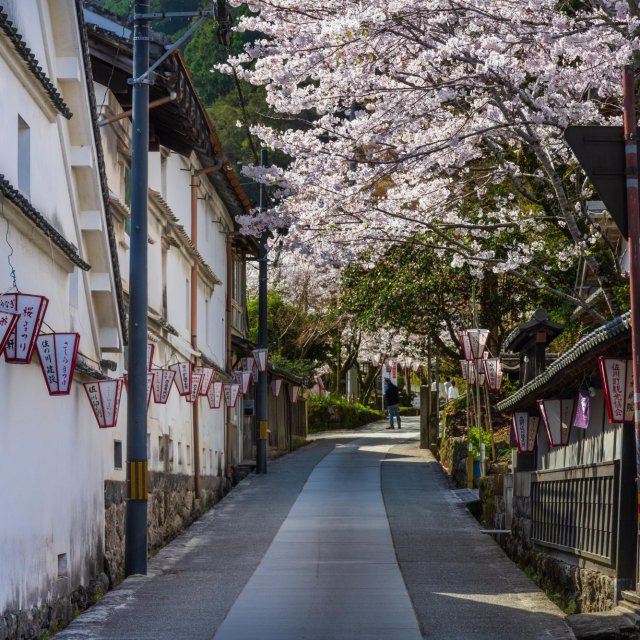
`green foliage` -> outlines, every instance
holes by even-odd
[[[354,429],[374,421],[383,419],[386,415],[381,411],[372,409],[358,403],[350,403],[340,397],[332,396],[310,396],[308,403],[309,433],[330,430],[347,430]]]
[[[282,356],[280,353],[275,352],[269,354],[269,363],[277,370],[281,370],[304,379],[310,379],[312,376],[315,369],[315,364],[307,360],[290,360]]]
[[[236,55],[242,52],[244,45],[253,41],[259,35],[254,32],[232,33],[230,50],[217,42],[217,24],[211,19],[202,25],[193,35],[184,48],[184,55],[193,79],[201,98],[206,105],[211,105],[218,99],[229,94],[235,94],[236,90],[233,77],[212,70],[214,65],[225,62],[229,54]],[[232,8],[232,14],[234,23],[242,16],[250,13],[246,5],[236,8]],[[253,86],[243,82],[243,92],[249,93]],[[260,106],[264,108],[266,104],[264,98]]]
[[[295,305],[287,302],[277,290],[273,289],[268,293],[268,316],[267,321],[270,356],[277,354],[287,362],[292,363],[303,361],[316,365],[325,361],[332,347],[333,328],[338,319],[335,313],[330,308],[320,312],[306,310],[304,300],[300,300]],[[247,305],[249,324],[249,339],[256,343],[258,339],[258,298],[249,298]]]
[[[474,455],[474,459],[480,459],[480,444],[484,442],[485,448],[485,452],[489,453],[491,446],[491,435],[488,431],[480,429],[477,427],[470,427],[467,435],[468,441],[472,447],[472,451]]]

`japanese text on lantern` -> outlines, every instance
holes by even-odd
[[[610,395],[613,414],[616,416],[622,416],[624,409],[624,378],[620,361],[614,361],[611,365],[611,378]]]

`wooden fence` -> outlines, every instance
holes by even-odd
[[[592,559],[611,567],[615,566],[617,535],[617,505],[619,474],[619,462],[610,462],[566,469],[533,472],[531,477],[532,539],[537,544],[555,548]]]

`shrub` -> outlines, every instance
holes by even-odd
[[[353,429],[384,418],[385,414],[382,411],[370,408],[358,403],[351,403],[339,397],[330,395],[331,396],[311,396],[308,401],[308,425],[310,433],[328,430],[347,429]]]
[[[475,459],[480,460],[480,443],[484,441],[485,447],[485,451],[488,455],[491,449],[491,435],[488,431],[479,429],[478,427],[471,427],[468,432],[468,440],[472,446],[472,449]]]

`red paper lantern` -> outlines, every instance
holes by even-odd
[[[225,398],[225,402],[226,406],[232,408],[236,406],[236,404],[240,389],[239,385],[234,383],[223,383],[223,391]]]
[[[469,362],[466,360],[459,360],[460,366],[461,366],[462,376],[465,381],[469,381]]]
[[[0,311],[19,313],[20,317],[9,335],[4,352],[6,361],[11,363],[26,364],[30,363],[38,334],[40,330],[49,301],[46,297],[42,296],[26,294],[5,294],[0,296]]]
[[[175,371],[164,369],[158,369],[154,371],[153,388],[154,402],[160,404],[166,404],[168,400],[173,382],[176,374]]]
[[[15,327],[20,316],[19,314],[7,311],[0,311],[0,355],[4,350],[6,345]]]
[[[208,392],[210,385],[215,378],[215,372],[213,368],[203,366],[193,367],[193,374],[199,374],[203,376],[199,392],[201,396],[206,396]]]
[[[186,397],[187,402],[194,404],[200,393],[200,390],[204,376],[203,374],[193,373],[191,377],[191,391]]]
[[[168,366],[169,369],[175,372],[175,382],[180,396],[187,396],[191,394],[191,388],[192,366],[190,362],[181,362]]]
[[[282,385],[283,380],[281,379],[274,379],[271,383],[271,389],[274,396],[278,397],[280,393]]]
[[[37,336],[36,345],[41,367],[50,396],[69,395],[75,368],[80,338],[79,333],[53,333]]]
[[[83,384],[84,388],[91,403],[92,408],[97,421],[100,428],[116,427],[123,383],[122,379],[110,379]]]
[[[569,399],[557,399],[537,400],[540,413],[547,435],[550,446],[566,446],[569,441],[571,426],[573,422],[575,407],[575,398]]]
[[[633,404],[633,379],[632,360],[624,358],[609,358],[599,357],[598,360],[609,423],[634,423]]]
[[[215,381],[210,385],[207,395],[209,405],[211,409],[216,409],[220,407],[223,393],[223,383]]]

